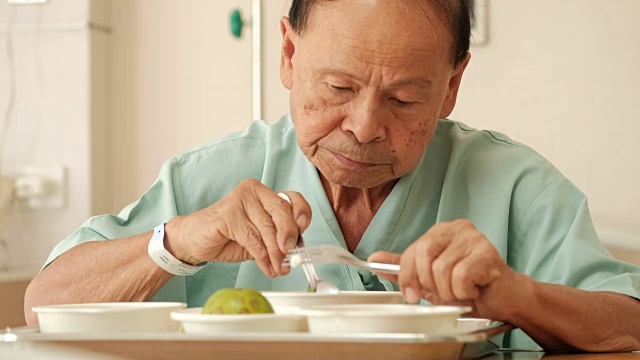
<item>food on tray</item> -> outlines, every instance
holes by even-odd
[[[215,292],[209,297],[202,310],[202,314],[246,314],[269,313],[275,313],[270,303],[262,294],[255,290],[248,289],[224,288]]]

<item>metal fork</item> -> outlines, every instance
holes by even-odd
[[[306,262],[312,261],[317,264],[326,263],[341,264],[345,264],[353,266],[357,268],[374,272],[380,273],[397,275],[400,270],[400,265],[394,264],[378,263],[365,261],[358,258],[347,250],[341,247],[334,245],[317,245],[306,247],[299,247],[290,251],[285,258],[283,264],[294,267],[299,265],[304,267]]]
[[[304,273],[309,285],[308,292],[326,293],[335,294],[340,292],[338,287],[328,281],[320,279],[315,270],[312,260],[309,255],[304,249],[306,249],[302,235],[299,232],[295,250],[297,250],[301,260],[301,265]],[[277,195],[286,201],[291,204],[290,198],[285,193],[278,193]]]

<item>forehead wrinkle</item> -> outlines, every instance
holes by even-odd
[[[335,50],[334,60],[343,56],[351,63],[355,63],[360,68],[353,68],[342,66],[336,66],[340,61],[335,62],[319,68],[319,76],[330,74],[349,77],[361,83],[370,83],[376,78],[382,87],[386,89],[391,89],[414,86],[421,89],[429,88],[433,83],[437,75],[426,71],[427,67],[423,67],[424,59],[428,59],[435,51],[428,49],[416,49],[410,56],[398,57],[397,52],[381,52],[360,46],[355,42],[347,49]],[[400,70],[412,69],[418,68],[424,70],[419,73],[407,74],[409,77],[403,76]],[[374,56],[369,56],[369,54],[377,54]],[[351,51],[354,47],[357,51]]]
[[[349,49],[342,52],[347,52],[350,57],[364,63],[374,65],[389,66],[395,68],[403,68],[410,62],[418,60],[425,60],[434,55],[436,49],[422,48],[408,48],[400,44],[395,43],[379,44],[375,46],[368,46],[358,39],[347,34],[341,34],[340,36],[346,39],[345,44]]]

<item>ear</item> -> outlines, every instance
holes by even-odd
[[[471,58],[471,54],[468,52],[464,60],[456,66],[456,68],[449,81],[448,90],[446,97],[444,101],[443,106],[440,113],[439,118],[445,118],[451,114],[455,106],[458,92],[463,74]]]
[[[280,73],[281,81],[285,88],[291,90],[293,82],[293,56],[295,52],[295,42],[297,39],[297,35],[291,27],[290,19],[285,16],[280,19],[280,28],[282,36],[282,45],[281,54]]]

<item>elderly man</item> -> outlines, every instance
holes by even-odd
[[[505,345],[535,347],[530,338],[547,350],[623,351],[640,348],[640,269],[613,259],[601,245],[592,224],[584,195],[544,159],[529,148],[495,132],[478,131],[446,118],[453,110],[462,76],[469,61],[469,18],[467,2],[450,0],[294,0],[288,17],[281,19],[282,40],[281,81],[290,91],[291,114],[271,125],[255,121],[246,132],[220,139],[170,159],[162,168],[159,179],[140,199],[117,215],[95,216],[55,248],[43,270],[28,287],[24,308],[30,324],[37,322],[30,307],[53,303],[163,300],[186,301],[191,306],[199,306],[218,288],[235,286],[262,289],[305,289],[306,283],[302,273],[280,266],[286,253],[295,246],[298,233],[304,231],[308,244],[328,243],[341,245],[361,258],[401,264],[401,275],[384,277],[340,265],[319,266],[320,275],[345,290],[401,290],[407,302],[427,300],[437,304],[471,304],[475,315],[510,322],[524,330],[507,338]],[[291,198],[291,206],[276,193],[284,192]]]

